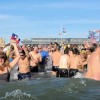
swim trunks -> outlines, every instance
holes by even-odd
[[[18,76],[18,80],[26,79],[30,79],[31,77],[31,76],[30,72],[26,72],[28,73],[19,73]]]
[[[52,66],[52,71],[56,71],[55,72],[57,71],[59,67],[57,66]]]
[[[38,72],[38,66],[30,66],[30,72]]]
[[[75,76],[78,71],[79,73],[79,70],[77,69],[69,69],[69,77],[71,77]]]
[[[63,69],[59,68],[57,71],[57,77],[68,77],[68,69]]]

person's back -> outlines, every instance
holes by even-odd
[[[95,79],[96,80],[100,80],[100,47],[96,49],[91,55],[89,60],[88,61],[88,67],[87,72],[85,76],[87,78]]]
[[[82,61],[81,57],[78,53],[78,49],[76,48],[75,48],[71,51],[70,52],[72,53],[68,55],[70,55],[70,68],[73,69],[78,69],[79,66],[82,65]]]
[[[60,51],[55,51],[52,55],[53,66],[59,66],[59,61],[62,54]]]
[[[56,75],[56,73],[59,67],[59,61],[62,54],[59,50],[60,50],[59,45],[58,47],[57,45],[56,50],[57,51],[53,52],[52,57],[53,66],[52,67],[52,74],[55,75]]]
[[[73,77],[75,74],[76,76],[76,74],[79,70],[79,66],[82,66],[82,61],[81,56],[77,53],[79,52],[77,48],[73,48],[69,53],[70,57],[70,66],[69,73],[69,77]]]
[[[69,63],[69,55],[65,54],[63,54],[60,58],[59,63],[59,67],[57,71],[57,77],[68,77]]]
[[[81,62],[81,58],[80,55],[74,55],[70,57],[70,68],[74,69],[78,69],[78,68],[81,64],[82,60]]]
[[[59,68],[66,69],[70,68],[69,67],[69,56],[66,54],[65,54],[61,56],[59,62]]]

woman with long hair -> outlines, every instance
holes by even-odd
[[[10,44],[14,47],[14,51],[16,56],[12,62],[9,62],[9,60],[6,54],[7,53],[1,52],[0,53],[0,81],[9,81],[10,76],[10,72],[11,68],[15,66],[15,65],[18,61],[20,58],[19,52],[17,46],[15,42],[11,42]]]

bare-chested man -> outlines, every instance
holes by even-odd
[[[57,73],[57,77],[68,77],[69,63],[69,57],[68,52],[69,54],[69,49],[66,49],[64,53],[60,58],[59,63],[59,67]]]
[[[52,55],[53,66],[52,67],[52,74],[55,75],[57,74],[57,71],[59,67],[59,61],[62,54],[59,50],[60,50],[59,46],[58,46],[55,48],[56,50]]]
[[[93,46],[94,50],[95,49],[91,55],[88,61],[88,62],[87,66],[88,64],[87,72],[85,76],[86,78],[90,78],[96,80],[100,80],[100,47],[96,48],[96,46]]]
[[[20,55],[20,60],[18,62],[19,72],[18,76],[18,80],[26,79],[26,78],[30,79],[31,78],[30,69],[30,61],[28,56],[27,58],[25,51],[23,50],[21,50],[19,51]]]
[[[73,48],[69,53],[70,57],[70,63],[69,76],[70,77],[74,76],[78,71],[80,66],[82,66],[82,60],[80,55],[78,55],[79,52],[77,48]]]
[[[40,54],[39,52],[38,54],[38,47],[35,46],[33,52],[32,50],[29,54],[31,58],[30,63],[31,72],[38,72],[38,66],[39,62],[43,61],[42,60],[42,58]]]

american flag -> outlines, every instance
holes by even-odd
[[[13,33],[12,32],[11,40],[15,40],[18,45],[20,41],[20,39],[17,34]]]
[[[16,40],[16,38],[19,36],[13,33],[12,34],[11,39]]]

